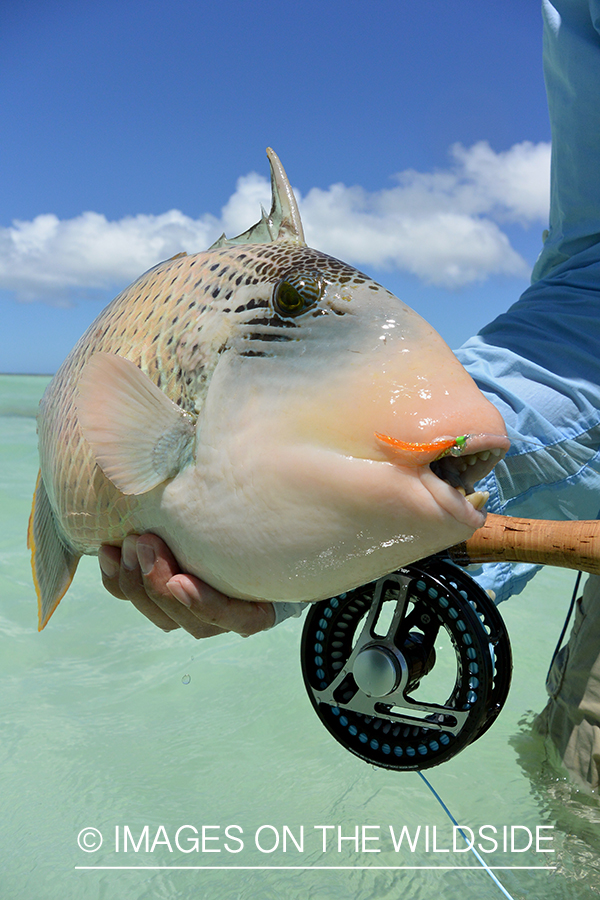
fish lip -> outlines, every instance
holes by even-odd
[[[430,493],[440,508],[454,519],[469,528],[472,533],[484,525],[487,514],[485,508],[478,510],[469,503],[462,494],[451,485],[434,474],[429,467],[425,467],[421,474],[421,482]]]

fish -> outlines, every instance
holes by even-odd
[[[256,224],[232,240],[223,235],[205,252],[177,255],[153,267],[122,292],[97,317],[62,364],[43,395],[38,416],[39,470],[28,531],[41,631],[73,581],[80,556],[97,554],[101,544],[120,546],[126,535],[153,532],[169,544],[181,568],[231,597],[265,601],[317,601],[343,592],[469,538],[484,522],[486,494],[473,488],[510,447],[501,415],[483,395],[436,331],[393,293],[353,267],[307,245],[295,196],[278,156],[268,148],[273,203]]]

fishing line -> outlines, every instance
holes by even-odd
[[[428,780],[421,771],[417,771],[417,773],[435,797],[452,822],[458,829],[466,844],[469,845],[467,838],[454,817],[440,796],[436,791]],[[499,888],[508,900],[515,900],[505,888],[489,867],[485,861],[474,847],[474,846],[468,847],[473,853],[484,869],[490,877]]]
[[[552,667],[559,652],[569,623],[573,612],[582,575],[582,571],[578,571],[569,607],[562,630],[555,649],[551,659],[546,678],[546,683],[548,681]]]

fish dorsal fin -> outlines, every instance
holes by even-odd
[[[195,441],[195,427],[193,419],[162,392],[139,367],[130,361],[117,355],[102,352],[92,356],[84,367],[79,381],[77,402],[78,418],[85,438],[91,446],[98,465],[110,481],[124,494],[143,494],[176,475],[186,465],[193,460]]]
[[[228,239],[224,234],[209,248],[210,250],[237,244],[281,242],[305,245],[304,233],[296,199],[284,169],[277,155],[271,148],[267,148],[267,154],[270,163],[271,173],[272,207],[268,215],[263,208],[261,219],[255,225],[235,238]]]

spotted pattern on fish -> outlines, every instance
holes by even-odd
[[[40,456],[43,479],[67,543],[79,554],[96,550],[102,541],[119,542],[124,532],[137,530],[136,499],[118,493],[96,464],[90,448],[84,440],[76,413],[76,386],[82,369],[92,355],[101,351],[116,354],[132,361],[176,404],[195,417],[200,410],[214,369],[235,329],[245,329],[249,346],[241,355],[268,356],[269,350],[257,343],[291,340],[301,333],[303,321],[316,316],[352,312],[347,301],[342,306],[318,306],[296,320],[280,317],[267,299],[251,297],[241,305],[230,304],[236,288],[268,283],[275,285],[295,268],[312,269],[326,281],[350,286],[367,284],[374,292],[387,291],[350,266],[316,250],[285,244],[234,246],[165,261],[148,271],[110,303],[79,341],[44,395],[40,420]],[[70,459],[70,470],[60,464],[61,457]],[[91,517],[88,509],[98,509],[98,515]],[[64,454],[56,452],[56,446],[65,446]],[[62,490],[53,489],[63,478]]]

